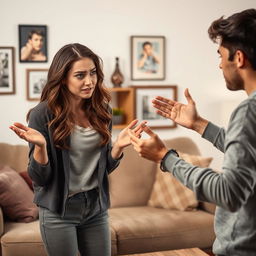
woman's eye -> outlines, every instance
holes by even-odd
[[[78,74],[75,76],[79,79],[81,79],[85,76],[82,74]]]
[[[91,70],[91,75],[95,75],[96,74],[96,70],[92,71]]]

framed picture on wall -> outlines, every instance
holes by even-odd
[[[131,36],[131,80],[165,80],[165,36]]]
[[[15,70],[14,66],[15,62],[14,58],[14,47],[0,47],[0,94],[15,94]]]
[[[27,100],[32,101],[37,101],[40,99],[41,93],[46,83],[47,79],[48,69],[28,69],[26,70],[27,76]]]
[[[156,96],[160,96],[171,99],[175,101],[177,101],[177,86],[175,85],[167,85],[165,86],[133,86],[134,89],[135,87],[135,96],[136,98],[135,103],[136,107],[135,105],[136,118],[141,121],[143,120],[147,120],[147,125],[152,128],[174,128],[176,127],[176,123],[159,115],[156,113],[156,109],[152,106],[152,101]]]
[[[47,62],[48,57],[47,56],[47,26],[45,25],[19,25],[19,58],[20,62]]]

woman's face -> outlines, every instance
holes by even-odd
[[[83,99],[87,99],[91,98],[96,86],[97,82],[97,77],[96,68],[94,62],[89,58],[82,58],[82,59],[75,62],[70,70],[69,70],[66,83],[69,90],[75,97],[75,98],[79,100]]]

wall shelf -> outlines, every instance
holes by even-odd
[[[128,87],[124,87],[126,88],[119,87],[121,88],[108,88],[110,92],[112,97],[115,97],[116,101],[116,106],[112,106],[115,107],[117,107],[124,110],[125,114],[124,123],[119,125],[113,125],[113,129],[122,129],[126,127],[131,121],[135,119],[135,109],[134,88]]]

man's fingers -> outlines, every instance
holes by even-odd
[[[152,102],[154,107],[164,111],[165,110],[171,110],[175,103],[175,102],[166,103],[158,100],[156,99],[152,100]]]
[[[146,125],[147,121],[142,121],[137,127],[132,130],[137,134],[138,131],[143,129],[141,128],[144,127]]]
[[[177,103],[175,102],[170,103],[172,104],[168,104],[161,102],[160,102],[156,100],[151,101],[153,102],[153,107],[157,110],[156,114],[157,113],[165,117],[169,118],[169,117],[174,105]]]
[[[171,109],[172,106],[166,104],[161,102],[156,101],[152,101],[153,105],[153,107],[154,107],[163,111],[170,109]]]
[[[139,138],[137,138],[135,133],[130,129],[128,129],[128,133],[130,137],[131,142],[135,142],[137,144],[139,142]]]
[[[189,92],[189,91],[187,87],[184,92],[184,94],[186,98],[188,103],[190,104],[194,104],[194,101],[192,97]]]
[[[135,131],[134,130],[136,137],[140,138],[141,136],[141,132],[142,134],[143,130],[144,129],[140,128],[139,129]]]
[[[166,104],[171,105],[175,104],[175,101],[172,100],[161,96],[157,96],[153,101],[157,100],[158,101],[166,103]]]
[[[143,127],[143,131],[145,132],[151,137],[155,136],[155,134],[148,126],[144,126],[146,127]]]
[[[131,143],[135,151],[140,152],[141,151],[139,146],[133,141],[131,139]]]
[[[156,110],[156,113],[166,118],[170,118],[170,114],[164,112],[160,110]]]

